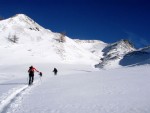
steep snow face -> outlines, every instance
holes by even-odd
[[[55,62],[80,63],[95,63],[98,61],[98,57],[94,55],[76,43],[71,39],[70,38],[59,33],[54,33],[49,30],[45,29],[39,25],[30,18],[23,14],[19,14],[9,19],[8,19],[0,21],[0,36],[1,34],[0,41],[0,53],[1,51],[0,58],[0,62],[3,64],[12,62],[17,63],[26,63],[47,62]],[[19,62],[15,62],[18,61],[19,59]]]
[[[106,60],[110,59],[114,59],[117,55],[119,57],[127,53],[135,50],[135,48],[131,45],[129,41],[125,40],[121,40],[121,41],[108,45],[104,50],[103,48],[104,55]]]
[[[148,52],[150,53],[150,46],[144,48],[142,48],[141,51]]]
[[[103,49],[104,54],[104,58],[100,59],[103,61],[101,62],[97,65],[95,66],[97,67],[104,68],[108,67],[106,68],[117,67],[119,66],[119,62],[121,58],[122,59],[124,55],[135,50],[135,49],[132,45],[128,40],[123,40],[119,41],[115,43],[109,45]]]
[[[148,47],[135,51],[129,53],[124,56],[119,63],[120,65],[124,66],[128,66],[128,65],[132,66],[137,65],[150,64],[150,47]]]
[[[75,43],[76,42],[80,45],[94,54],[100,58],[104,57],[103,56],[103,51],[102,51],[108,44],[98,40],[83,40],[75,39]]]

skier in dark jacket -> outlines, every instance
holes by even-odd
[[[55,67],[53,71],[54,72],[54,76],[55,74],[56,76],[58,71]]]
[[[30,66],[28,71],[29,75],[29,85],[31,85],[33,83],[34,79],[34,71],[39,72],[37,69],[32,66]]]
[[[40,77],[42,77],[42,72],[39,72]]]

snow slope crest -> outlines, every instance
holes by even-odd
[[[85,40],[75,39],[74,38],[75,42],[80,43],[97,43],[106,44],[102,41],[98,40]]]
[[[99,40],[84,40],[74,39],[75,41],[76,42],[84,48],[91,52],[92,53],[99,57],[99,59],[103,57],[103,52],[102,51],[108,44],[103,42]]]

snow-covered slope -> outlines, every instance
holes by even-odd
[[[132,65],[133,66],[137,65],[150,64],[150,46],[148,47],[146,47],[139,50],[134,51],[125,55],[120,61],[119,64],[123,66],[127,66]]]
[[[93,64],[93,65],[97,64],[96,67],[101,68],[114,68],[119,66],[123,66],[148,63],[150,62],[149,55],[150,47],[148,47],[138,50],[136,50],[128,40],[122,40],[112,44],[108,44],[101,41],[95,40],[83,40],[75,39],[73,40],[63,34],[59,33],[55,33],[49,30],[44,28],[27,16],[23,14],[18,14],[8,19],[0,21],[0,60],[1,64],[0,65],[7,64],[13,64],[15,63],[22,64],[31,63],[29,64],[38,63],[42,63],[46,62],[51,63],[60,63],[58,62],[67,63],[74,63],[89,64]],[[98,64],[96,63],[101,62]]]
[[[104,58],[100,59],[103,60],[98,64],[95,66],[101,68],[105,68],[105,67],[109,68],[113,67],[113,68],[119,65],[120,58],[121,59],[122,59],[124,55],[125,55],[130,52],[134,51],[135,49],[132,45],[128,40],[123,40],[119,41],[115,43],[111,44],[107,46],[102,50],[104,52],[103,56],[104,54]]]
[[[9,38],[13,38],[15,34],[18,39],[19,37],[18,43],[30,43],[32,42],[41,40],[42,38],[41,36],[45,37],[45,39],[50,31],[48,31],[46,30],[36,23],[30,18],[23,14],[19,14],[17,15],[16,15],[8,19],[1,21],[0,22],[0,28],[1,40],[0,38],[1,45],[4,44],[4,45],[9,44],[7,39]],[[3,44],[2,42],[3,40]]]
[[[7,67],[1,66],[0,67],[0,113],[150,113],[150,97],[149,99],[150,91],[150,76],[149,72],[150,68],[150,65],[139,66],[131,67],[125,67],[117,69],[107,70],[102,70],[98,71],[88,66],[83,65],[61,64],[57,64],[56,67],[58,67],[58,76],[53,76],[53,72],[49,71],[53,69],[54,64],[37,64],[36,67],[39,70],[43,72],[43,77],[40,79],[35,72],[35,80],[32,86],[27,86],[27,74],[25,70],[28,68],[28,65],[12,66]],[[12,80],[12,74],[14,80]]]
[[[145,52],[149,52],[150,54],[150,46],[140,49],[141,51]]]
[[[23,63],[48,62],[63,62],[74,63],[72,62],[81,63],[93,63],[98,61],[98,56],[94,55],[79,45],[71,39],[70,38],[59,33],[54,33],[51,31],[43,28],[30,18],[23,14],[19,14],[15,16],[5,20],[0,21],[0,36],[1,34],[0,41],[0,52],[1,52],[0,56],[0,60],[1,64],[6,63],[14,62],[19,63]],[[19,61],[19,62],[16,61],[20,60]]]
[[[75,43],[76,42],[86,49],[88,50],[100,58],[104,57],[103,56],[103,51],[102,51],[108,44],[103,42],[99,40],[83,40],[75,39]]]

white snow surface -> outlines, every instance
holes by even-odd
[[[109,44],[103,42],[99,40],[84,40],[74,39],[75,41],[76,42],[84,48],[91,52],[100,58],[102,58],[104,53],[103,52],[102,50]]]
[[[60,42],[61,36],[63,36],[59,33],[55,33],[42,27],[35,22],[30,18],[23,14],[19,14],[15,16],[5,20],[0,21],[0,33],[1,37],[0,38],[0,53],[1,51],[0,60],[1,64],[12,63],[17,62],[15,63],[20,63],[16,61],[22,61],[21,63],[28,63],[32,62],[36,63],[43,62],[54,62],[77,63],[81,63],[94,64],[99,61],[99,57],[98,57],[85,49],[79,45],[74,41],[70,38],[66,36],[62,37],[66,40],[64,42]],[[13,40],[15,36],[17,39],[16,43],[15,43],[9,40]]]
[[[88,65],[58,64],[35,64],[34,66],[39,70],[43,72],[43,77],[40,79],[38,74],[35,74],[35,80],[32,86],[27,86],[27,81],[28,73],[27,75],[28,64],[24,65],[18,65],[4,66],[0,66],[0,112],[3,113],[150,113],[150,101],[149,97],[150,93],[150,76],[149,72],[150,68],[150,65],[137,66],[133,67],[127,67],[119,68],[108,70],[97,70]],[[58,71],[58,75],[54,76],[52,72],[53,67],[57,67]]]
[[[120,41],[107,45],[102,51],[104,52],[103,57],[104,55],[102,62],[100,62],[100,63],[96,65],[96,67],[101,68],[108,68],[106,69],[110,68],[113,68],[120,67],[120,64],[119,63],[122,58],[123,60],[124,55],[125,55],[136,50],[128,40],[120,40]]]

